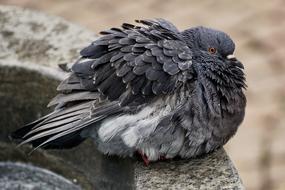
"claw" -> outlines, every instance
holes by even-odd
[[[140,155],[143,160],[143,161],[145,165],[145,166],[149,166],[150,161],[148,159],[146,155],[140,151],[137,151]]]
[[[164,156],[160,156],[159,159],[160,160],[169,160]]]

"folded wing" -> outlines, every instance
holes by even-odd
[[[193,78],[192,61],[192,53],[190,49],[180,36],[179,32],[174,25],[169,22],[162,19],[155,20],[138,20],[139,26],[124,23],[121,28],[113,28],[109,30],[101,32],[102,36],[80,52],[82,57],[72,66],[70,76],[61,83],[57,89],[59,93],[50,103],[49,106],[56,106],[54,112],[16,131],[12,136],[22,139],[22,144],[31,142],[34,146],[67,147],[78,144],[73,142],[75,138],[80,143],[83,139],[80,135],[82,130],[96,125],[106,118],[119,114],[132,113],[138,112],[141,108],[158,99],[173,94],[180,89],[181,86]]]

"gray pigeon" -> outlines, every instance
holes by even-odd
[[[229,36],[223,32],[205,27],[194,27],[181,32],[171,23],[163,19],[154,20],[137,20],[138,25],[124,23],[121,28],[114,28],[101,32],[102,36],[80,52],[81,57],[72,67],[69,77],[60,83],[57,89],[59,94],[50,102],[48,106],[56,106],[53,112],[19,129],[12,134],[13,138],[22,140],[21,144],[30,143],[37,149],[38,147],[51,148],[70,148],[79,144],[87,138],[93,138],[97,148],[105,154],[125,157],[140,153],[145,162],[158,160],[162,158],[168,159],[176,157],[189,158],[210,152],[225,144],[236,132],[244,117],[246,101],[243,91],[246,87],[242,64],[233,56],[235,45]]]

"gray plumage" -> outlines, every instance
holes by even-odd
[[[223,32],[203,27],[190,28],[181,32],[171,23],[162,19],[155,20],[138,20],[139,25],[123,24],[121,28],[114,28],[101,32],[102,36],[81,51],[81,58],[72,66],[70,76],[60,84],[57,89],[59,93],[48,105],[57,105],[54,112],[32,123],[25,126],[12,134],[12,137],[21,139],[23,143],[32,143],[35,147],[58,148],[67,148],[75,146],[87,138],[93,138],[97,148],[105,154],[123,156],[132,156],[137,150],[145,155],[152,161],[157,160],[161,157],[171,158],[178,156],[185,158],[193,157],[210,152],[223,145],[233,136],[244,117],[246,101],[243,91],[246,87],[242,64],[236,58],[226,58],[234,52],[235,46],[230,37]]]

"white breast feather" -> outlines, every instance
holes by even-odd
[[[151,113],[153,112],[154,108],[155,107],[146,107],[138,113],[133,115],[126,115],[114,117],[103,121],[100,128],[98,132],[98,134],[101,140],[104,142],[108,141],[118,134],[119,134],[123,131],[128,127],[135,125],[136,122],[145,118]]]

